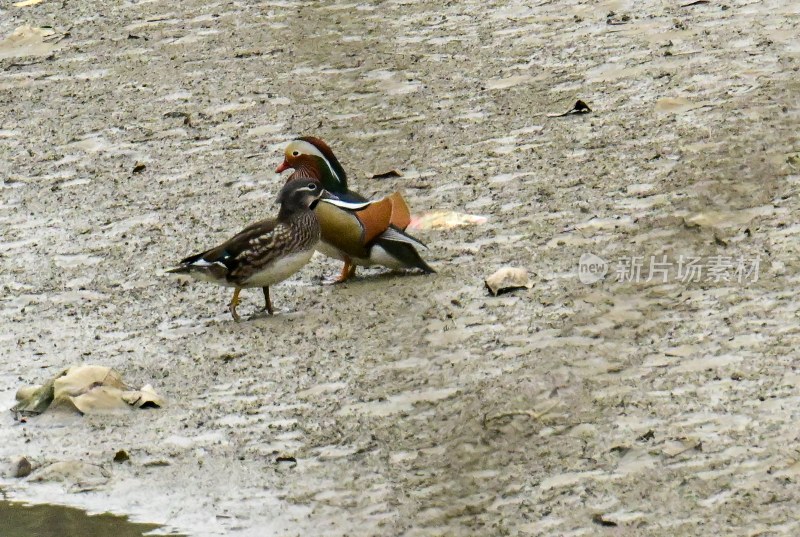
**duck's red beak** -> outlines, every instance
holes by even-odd
[[[281,173],[288,169],[292,168],[291,167],[288,162],[284,159],[283,163],[276,168],[276,173]]]

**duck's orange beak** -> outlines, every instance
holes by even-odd
[[[291,165],[286,161],[288,160],[284,160],[283,163],[276,168],[276,173],[281,173],[286,170],[291,168]]]

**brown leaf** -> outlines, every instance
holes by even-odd
[[[399,171],[395,170],[391,170],[383,173],[379,173],[372,176],[373,179],[384,179],[398,177],[402,177],[402,175]]]
[[[448,229],[461,226],[483,224],[487,222],[488,218],[484,216],[464,214],[453,211],[439,210],[412,216],[411,222],[407,228],[409,230],[440,229]]]
[[[33,56],[48,56],[58,48],[52,40],[57,34],[52,28],[46,27],[32,27],[27,25],[16,28],[10,35],[3,39],[0,39],[0,59],[9,58]]]
[[[588,105],[582,100],[578,99],[572,109],[569,110],[563,113],[555,113],[547,114],[547,117],[563,117],[568,115],[579,114],[584,114],[589,113],[592,111]]]
[[[485,281],[485,285],[494,296],[507,292],[522,288],[530,289],[533,285],[529,278],[527,270],[519,268],[505,267],[500,269],[490,276]]]

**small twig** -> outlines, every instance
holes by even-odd
[[[555,402],[546,409],[538,413],[532,410],[527,410],[513,411],[501,413],[491,416],[484,414],[483,422],[483,426],[485,429],[489,421],[491,421],[507,417],[522,416],[526,416],[531,418],[536,421],[541,421],[541,418],[557,407],[559,403]]]
[[[29,62],[27,63],[23,63],[15,62],[8,64],[5,68],[6,72],[12,69],[13,68],[18,68],[25,67],[42,63],[45,60],[38,60],[36,61]]]
[[[669,55],[673,57],[691,55],[696,54],[703,53],[706,51],[698,50],[693,50],[692,51],[678,52],[672,53]]]

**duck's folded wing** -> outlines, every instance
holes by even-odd
[[[363,202],[347,202],[340,199],[324,198],[320,206],[334,207],[339,210],[330,209],[322,214],[317,213],[323,227],[331,228],[336,220],[336,229],[348,235],[349,240],[355,241],[355,234],[359,235],[357,241],[361,247],[369,244],[373,239],[388,229],[391,223],[392,209],[392,202],[388,197],[380,200]]]
[[[275,220],[267,219],[253,224],[244,229],[228,240],[214,248],[186,258],[181,261],[179,266],[168,272],[184,272],[199,271],[206,272],[220,279],[223,275],[233,273],[239,266],[242,260],[254,255],[258,255],[273,248],[276,237],[280,230]]]
[[[387,198],[373,202],[364,208],[356,211],[356,216],[363,226],[362,244],[367,245],[376,237],[388,229],[391,221],[392,209],[392,202]]]
[[[366,257],[363,239],[365,233],[363,224],[356,215],[356,210],[327,199],[321,199],[314,211],[320,224],[322,241],[334,247],[350,257]]]
[[[402,230],[405,230],[411,222],[411,216],[409,207],[402,195],[398,191],[380,200],[368,201],[361,196],[355,193],[348,193],[345,195],[330,195],[331,201],[341,207],[357,211],[360,211],[370,206],[380,203],[381,211],[388,213],[389,223]],[[385,215],[381,214],[380,221],[384,221]]]
[[[386,198],[391,202],[391,215],[390,220],[391,224],[402,230],[405,230],[411,222],[410,210],[402,195],[397,191]]]

